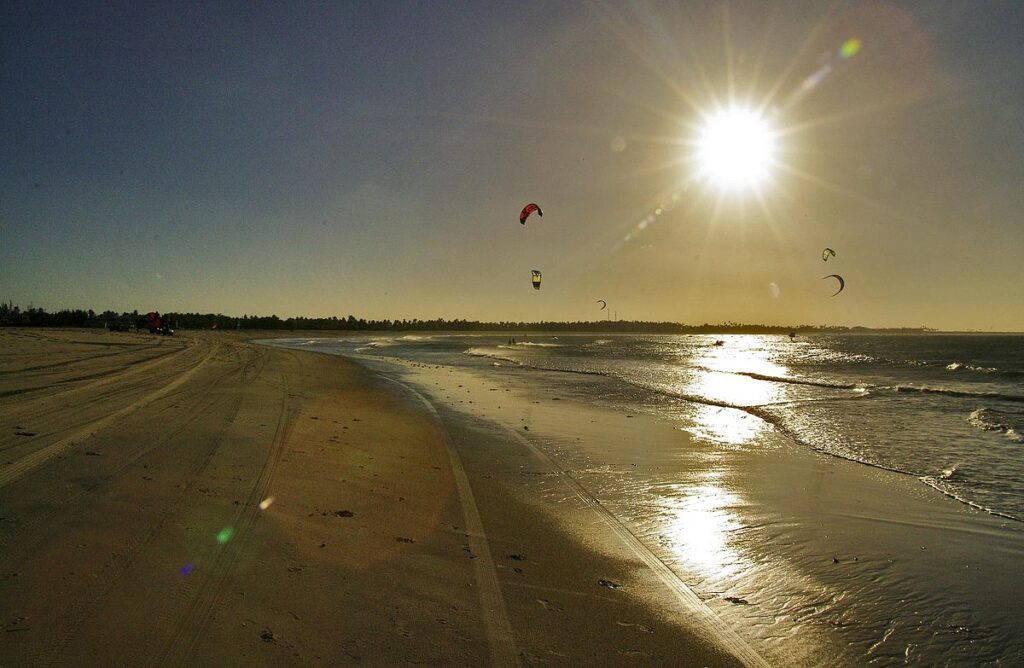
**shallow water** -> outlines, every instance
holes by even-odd
[[[580,441],[585,427],[554,416],[536,432],[550,450],[702,596],[717,602],[779,662],[827,665],[836,651],[853,663],[1008,664],[1024,659],[1024,627],[1013,600],[1021,588],[1015,567],[1022,555],[1021,524],[1010,518],[1024,517],[1024,467],[1018,435],[1024,432],[1024,338],[989,336],[750,336],[534,336],[513,345],[507,336],[441,336],[290,341],[285,344],[322,351],[441,365],[458,378],[501,378],[508,388],[542,401],[557,416],[554,396],[604,409],[610,415],[645,414],[691,434],[699,446],[682,452],[669,441],[637,449],[607,424]],[[794,654],[791,647],[816,636],[819,647]],[[441,390],[434,393],[451,401],[456,386]],[[964,503],[962,512],[936,489]],[[803,480],[801,489],[788,489],[791,480]],[[891,509],[890,495],[906,507]]]
[[[529,368],[606,376],[618,381],[601,400],[662,413],[674,410],[673,398],[706,407],[737,407],[764,420],[809,447],[838,456],[913,474],[962,500],[1010,517],[1024,518],[1024,337],[984,335],[861,335],[804,337],[727,335],[721,336],[545,336],[509,343],[507,337],[429,337],[381,339],[360,347],[362,351],[472,367],[472,356]],[[706,409],[707,421],[698,427],[698,436],[737,444],[750,437],[751,423],[736,417],[727,425]]]

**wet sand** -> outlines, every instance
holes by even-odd
[[[675,665],[732,665],[760,662],[743,641],[678,587],[587,498],[567,485],[563,518],[577,518],[574,531],[542,510],[533,481],[564,483],[540,450],[493,431],[493,423],[448,419],[414,392],[342,359],[253,345],[232,333],[181,333],[173,337],[74,330],[0,330],[0,664],[149,665],[274,665],[426,662],[465,665],[659,663]]]
[[[951,664],[1013,663],[1023,658],[1024,614],[1016,603],[1024,594],[1018,567],[1024,557],[1024,534],[1019,523],[982,512],[942,495],[916,478],[813,452],[742,411],[709,407],[700,424],[743,435],[742,443],[728,444],[694,437],[684,422],[593,403],[594,388],[573,390],[559,374],[542,383],[538,372],[496,367],[484,371],[391,360],[386,363],[366,357],[364,363],[384,369],[431,397],[471,473],[498,481],[488,492],[519,500],[593,550],[623,561],[629,575],[622,588],[667,619],[692,621],[712,615],[744,643],[775,665]],[[607,382],[600,377],[579,375],[572,382],[583,385]],[[698,600],[673,591],[673,576]],[[667,578],[658,577],[660,566],[671,570]],[[721,628],[711,619],[703,628]],[[586,590],[582,581],[570,590]]]

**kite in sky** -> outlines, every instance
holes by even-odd
[[[526,219],[534,212],[536,212],[538,216],[542,217],[543,213],[540,207],[535,203],[530,203],[523,208],[520,214],[519,219],[521,224],[525,225]]]
[[[836,274],[833,274],[822,277],[822,281],[828,278],[835,278],[839,283],[839,289],[831,296],[835,296],[842,292],[845,286],[845,282],[843,278]]]

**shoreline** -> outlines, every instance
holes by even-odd
[[[909,476],[808,449],[770,427],[748,447],[730,448],[697,444],[669,421],[641,413],[627,417],[609,407],[580,404],[570,394],[538,380],[546,372],[505,367],[473,371],[406,362],[398,376],[429,393],[453,422],[480,420],[500,424],[533,441],[587,487],[670,567],[773,663],[819,665],[876,659],[902,661],[920,651],[937,651],[952,661],[966,661],[976,638],[1005,648],[1007,655],[986,655],[991,661],[1021,655],[1020,636],[1024,623],[1013,602],[1024,593],[1014,566],[1024,554],[1024,534],[1016,522],[973,509]],[[565,529],[572,524],[558,516],[565,497],[525,496],[524,501],[543,508]],[[638,431],[646,435],[648,448],[659,451],[660,460],[624,446]],[[671,490],[651,494],[630,486],[638,465],[646,468],[644,485]],[[927,622],[915,617],[917,606],[925,602],[934,612]],[[603,415],[597,427],[583,424],[574,415]],[[372,366],[395,363],[371,356],[363,359]],[[677,475],[665,477],[653,469],[673,466]],[[712,543],[711,553],[695,559],[686,555],[706,549]],[[704,542],[684,538],[685,531],[696,531]],[[921,647],[922,637],[931,638],[931,648]],[[518,404],[505,397],[519,392]]]
[[[906,468],[871,460],[865,457],[835,451],[812,443],[771,415],[770,409],[782,404],[749,405],[660,390],[651,390],[665,397],[695,404],[723,409],[734,409],[765,422],[794,442],[816,453],[873,468],[911,477],[942,495],[971,508],[999,518],[1024,524],[1024,518],[975,502],[941,486],[943,477],[918,473]],[[850,390],[869,393],[881,390],[968,397],[1016,402],[1024,401],[1024,395],[970,394],[951,390],[915,386],[875,387],[854,383],[834,383],[773,377],[750,372],[746,373],[734,372],[739,375],[759,380],[817,387],[833,390]],[[604,372],[583,370],[550,369],[519,362],[511,359],[482,353],[472,352],[468,354],[495,359],[535,371],[601,377],[614,381],[630,382]],[[868,394],[846,397],[847,401],[865,398]]]
[[[0,348],[0,390],[11,391],[0,410],[0,473],[8,472],[0,488],[0,598],[3,602],[0,662],[109,664],[155,661],[272,665],[426,661],[463,665],[513,665],[532,662],[689,661],[703,665],[739,665],[717,637],[701,625],[666,614],[632,558],[590,545],[513,493],[519,471],[479,447],[481,435],[460,421],[454,434],[407,394],[350,361],[249,344],[236,337],[204,334],[156,339],[145,335],[22,330]],[[480,595],[481,572],[489,572],[505,605],[513,645],[494,633],[494,601]],[[454,443],[477,505],[479,528],[467,523],[465,497],[460,497],[448,443]],[[153,346],[181,348],[178,354],[152,358]]]

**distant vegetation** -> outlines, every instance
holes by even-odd
[[[167,312],[162,316],[176,329],[352,331],[508,331],[679,333],[769,333],[808,332],[853,332],[864,331],[916,333],[936,331],[928,328],[897,328],[879,329],[813,325],[779,326],[733,323],[691,325],[669,322],[607,320],[563,322],[514,322],[510,321],[490,322],[436,319],[430,320],[369,320],[352,316],[321,318],[294,317],[282,319],[277,316],[232,316],[210,313],[203,314]],[[11,303],[0,304],[0,327],[84,327],[117,329],[140,327],[141,314],[136,311],[120,313],[109,311],[98,313],[93,310],[65,309],[51,313],[31,305],[24,309]]]

